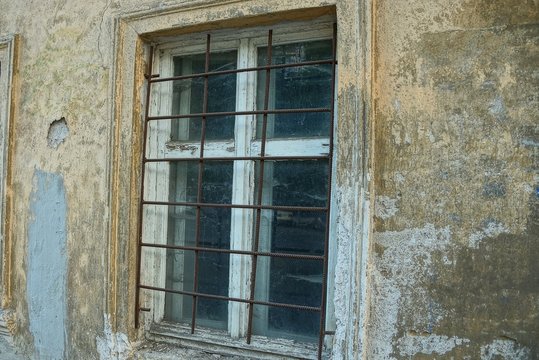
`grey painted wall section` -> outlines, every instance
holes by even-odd
[[[34,339],[35,357],[39,359],[62,359],[66,357],[66,275],[67,271],[66,226],[67,207],[65,190],[63,177],[59,174],[49,173],[36,169],[34,173],[34,181],[33,190],[30,200],[30,207],[33,218],[29,225],[28,236],[27,294],[30,326],[30,331]]]

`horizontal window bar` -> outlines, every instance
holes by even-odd
[[[319,156],[261,156],[229,157],[206,157],[202,158],[198,157],[194,158],[150,158],[152,159],[145,158],[144,162],[148,163],[161,162],[192,161],[198,161],[202,160],[207,161],[235,161],[233,160],[242,161],[258,161],[262,160],[273,161],[301,160],[320,160],[329,159],[329,155],[321,155]]]
[[[155,120],[166,120],[186,118],[201,117],[226,116],[250,115],[271,114],[296,113],[303,113],[326,112],[331,112],[331,108],[300,108],[296,109],[284,109],[264,110],[242,111],[216,112],[208,112],[188,114],[173,115],[153,116],[148,116],[147,119],[148,121]]]
[[[195,296],[199,297],[219,300],[230,301],[245,303],[256,305],[262,305],[274,307],[288,308],[302,310],[317,312],[321,311],[321,307],[316,307],[290,304],[260,301],[229,297],[218,295],[214,295],[195,292],[162,288],[139,284],[138,287],[139,288],[156,291],[160,291],[169,293],[173,293],[182,295]]]
[[[310,255],[282,253],[261,252],[253,251],[236,250],[228,249],[211,248],[203,247],[188,246],[174,245],[158,244],[148,243],[142,243],[139,245],[146,247],[180,250],[223,253],[245,255],[252,255],[272,257],[285,258],[295,259],[316,260],[324,260],[324,256],[314,255]]]
[[[330,64],[337,63],[336,60],[330,59],[325,60],[319,60],[284,64],[266,65],[255,67],[235,69],[216,71],[212,71],[193,74],[183,75],[170,77],[160,78],[156,74],[151,76],[150,83],[164,82],[169,81],[183,80],[207,76],[216,76],[236,73],[274,69],[295,67],[308,66]]]
[[[258,205],[236,204],[203,203],[197,202],[175,202],[157,201],[153,201],[143,200],[141,203],[144,205],[155,205],[178,206],[200,207],[213,208],[231,208],[252,209],[271,210],[294,211],[309,211],[318,212],[326,211],[329,209],[326,207],[312,207],[290,206],[266,205]]]

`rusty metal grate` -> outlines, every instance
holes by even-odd
[[[146,104],[143,128],[143,148],[140,185],[140,199],[138,211],[138,231],[135,312],[135,326],[139,327],[139,312],[151,310],[140,306],[140,289],[192,296],[192,310],[191,333],[196,331],[197,298],[221,300],[248,304],[248,324],[246,340],[250,344],[253,331],[253,305],[260,305],[319,312],[320,318],[318,345],[318,359],[322,357],[324,337],[335,333],[325,329],[326,318],[328,259],[330,216],[330,204],[333,150],[333,141],[336,64],[336,24],[333,25],[332,58],[327,60],[299,62],[282,64],[272,64],[272,30],[268,30],[266,65],[231,70],[209,71],[211,36],[207,34],[205,56],[205,70],[201,73],[160,78],[159,74],[152,74],[154,48],[150,48],[150,56],[147,76]],[[326,206],[321,207],[262,205],[262,194],[265,162],[276,160],[327,160],[329,165],[327,184]],[[255,288],[257,273],[257,257],[265,257],[289,259],[302,259],[322,262],[322,287],[321,302],[319,306],[307,306],[285,303],[255,300]],[[325,212],[326,216],[323,255],[309,255],[262,251],[258,251],[259,247],[262,210],[305,211]],[[268,114],[322,112],[329,113],[329,150],[327,155],[319,156],[266,156]],[[317,65],[331,65],[330,108],[317,108],[269,109],[270,83],[271,71],[275,69]],[[203,174],[203,166],[206,161],[255,161],[259,163],[258,185],[255,195],[256,204],[227,204],[202,202]],[[205,157],[204,146],[206,139],[206,124],[208,117],[250,115],[262,115],[262,124],[260,156]],[[249,296],[245,299],[198,292],[199,260],[199,252],[210,252],[251,256],[250,285]],[[202,208],[230,208],[251,209],[255,211],[255,227],[252,251],[214,248],[200,246],[201,212]],[[265,71],[264,109],[249,111],[208,112],[208,92],[209,77],[218,75]],[[198,161],[198,183],[196,202],[177,202],[148,200],[144,199],[146,164],[160,162],[180,162],[182,161]],[[145,285],[141,283],[141,255],[143,247],[181,250],[194,252],[194,291],[186,291]],[[195,158],[147,158],[146,151],[148,144],[148,124],[152,121],[194,118],[201,118],[200,155]],[[186,206],[196,208],[195,246],[189,246],[149,243],[143,241],[143,217],[144,207],[149,205]],[[150,116],[149,107],[152,84],[193,78],[204,78],[202,112],[178,115]]]

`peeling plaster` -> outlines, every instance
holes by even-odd
[[[475,232],[471,234],[468,240],[468,245],[470,248],[477,249],[482,241],[484,239],[490,237],[494,237],[499,235],[503,233],[508,233],[509,231],[504,225],[498,222],[494,221],[490,221],[484,228],[479,231]]]
[[[13,337],[12,337],[16,327],[15,322],[14,313],[8,310],[0,309],[0,359],[21,360],[25,358],[17,351],[14,345]]]
[[[393,199],[386,196],[380,196],[376,198],[375,209],[375,213],[378,218],[385,220],[390,218],[395,215],[398,211],[397,203],[398,199]]]
[[[408,308],[413,301],[415,309],[428,309],[428,311],[414,313],[412,323],[406,324],[419,333],[431,333],[435,325],[448,314],[432,299],[428,295],[428,291],[421,286],[421,282],[428,282],[436,276],[435,271],[432,266],[433,251],[445,251],[449,249],[451,242],[451,232],[450,227],[437,229],[431,224],[427,224],[423,228],[409,229],[401,231],[389,231],[375,234],[375,246],[380,252],[375,258],[372,273],[372,295],[374,299],[371,311],[370,328],[371,346],[369,350],[370,357],[378,359],[393,359],[394,345],[400,343],[402,347],[401,351],[411,355],[425,350],[430,341],[429,348],[441,351],[448,348],[448,339],[444,337],[431,337],[427,340],[410,341],[405,339],[401,341],[398,338],[399,332],[398,328],[403,324],[401,308]]]
[[[60,119],[53,121],[50,125],[47,136],[47,143],[50,148],[57,149],[60,144],[63,143],[69,134],[69,130],[65,118],[60,118]]]
[[[362,216],[361,241],[353,241],[352,230],[353,225],[351,217],[338,219],[336,228],[338,241],[334,280],[335,288],[333,301],[336,321],[335,335],[333,339],[333,345],[331,359],[335,360],[363,358],[362,354],[366,347],[363,331],[366,322],[367,296],[367,279],[366,275],[367,269],[369,243],[368,240],[371,203],[368,199],[368,193],[361,189],[356,202],[343,200],[343,189],[336,188],[336,198],[342,210],[345,214],[353,206],[362,206]],[[356,267],[360,273],[360,284],[355,284],[354,275],[348,270],[352,267]],[[365,254],[358,259],[357,253]],[[358,309],[364,310],[358,313],[354,311]]]
[[[481,360],[494,360],[499,358],[503,358],[505,360],[526,360],[531,359],[531,353],[530,349],[524,346],[520,346],[516,341],[508,339],[497,339],[489,344],[481,347]]]
[[[497,121],[503,121],[507,120],[506,109],[503,100],[500,96],[498,96],[489,104],[488,109],[489,113],[495,117]]]
[[[412,356],[418,353],[427,354],[437,354],[442,355],[452,350],[456,347],[471,342],[467,339],[462,339],[455,336],[453,337],[441,336],[430,334],[426,336],[409,335],[409,334],[398,340],[397,348],[398,348],[401,356]]]
[[[396,172],[394,175],[394,181],[398,184],[402,184],[405,180],[405,178],[403,174],[399,172]]]
[[[113,332],[110,322],[110,315],[105,313],[104,320],[104,332],[103,337],[97,336],[96,339],[97,350],[99,355],[99,360],[107,360],[111,359],[118,360],[123,360],[128,359],[132,351],[132,347],[126,334],[119,332]]]

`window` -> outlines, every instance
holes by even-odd
[[[324,336],[330,334],[328,323],[328,273],[331,269],[329,251],[331,224],[330,217],[336,59],[336,31],[330,23],[320,21],[309,25],[297,24],[190,36],[175,43],[163,43],[152,50],[146,105],[139,233],[136,315],[138,321],[139,311],[152,311],[153,321],[185,324],[191,333],[205,328],[250,343],[261,337],[318,344],[318,357],[322,354]],[[150,306],[141,306],[140,292],[151,294]]]

